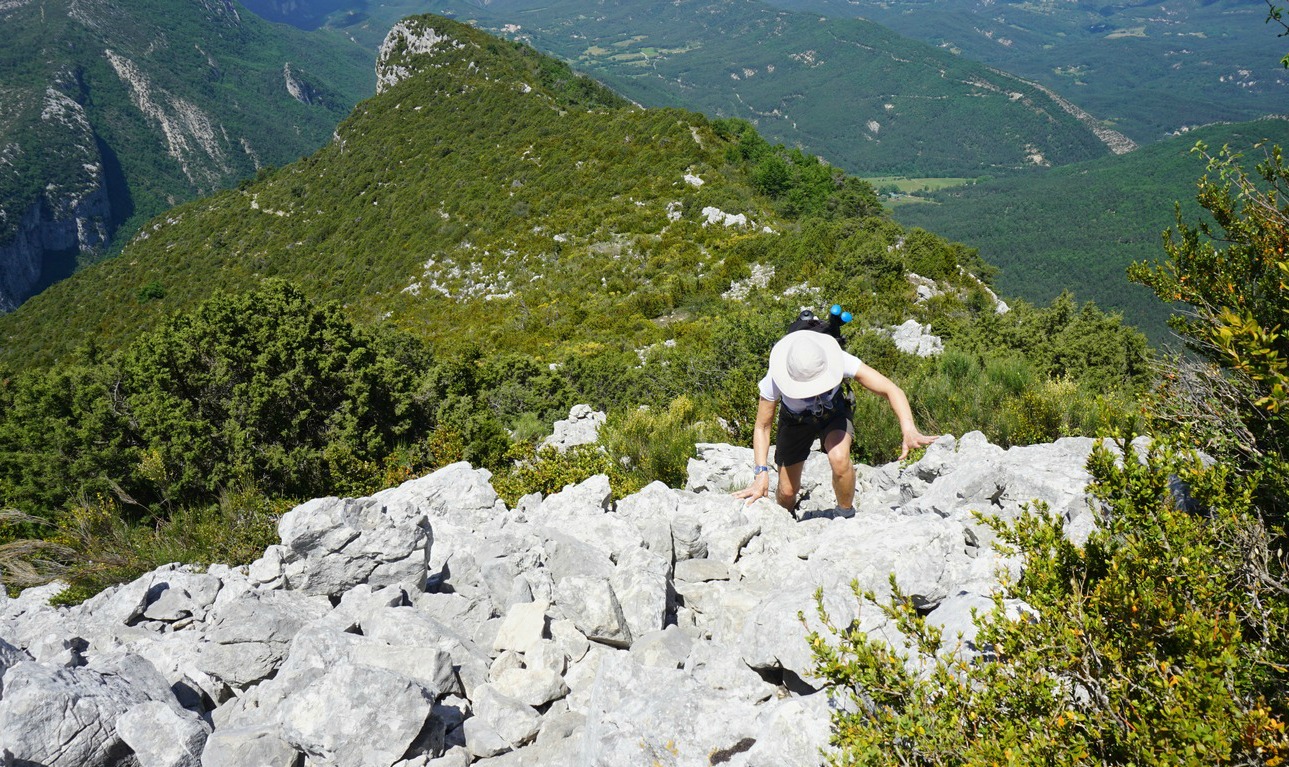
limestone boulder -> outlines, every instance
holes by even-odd
[[[541,447],[552,447],[561,452],[578,445],[594,444],[598,439],[598,433],[606,418],[606,414],[585,404],[578,404],[571,408],[567,419],[555,422],[553,426],[553,433],[543,440]]]
[[[117,727],[125,716],[144,704],[158,703],[167,713],[167,722],[197,719],[183,710],[164,679],[146,659],[133,655],[100,658],[90,666],[67,668],[27,661],[17,663],[6,672],[0,706],[0,748],[10,753],[17,764],[38,764],[50,767],[91,767],[115,765],[133,750]],[[150,707],[125,720],[125,733],[134,735],[133,726],[157,709]],[[172,731],[186,743],[205,735],[182,727]]]
[[[251,764],[260,767],[297,767],[303,754],[284,739],[276,725],[256,725],[241,727],[227,727],[218,729],[207,739],[201,758],[201,767],[246,767]]]
[[[392,764],[401,759],[420,734],[431,714],[436,694],[402,674],[368,666],[347,663],[329,669],[284,701],[280,711],[282,738],[297,750],[322,763],[345,767],[363,767],[374,764]]]
[[[326,596],[313,596],[291,591],[251,592],[241,599],[216,605],[212,610],[204,636],[205,640],[200,646],[194,663],[203,672],[219,679],[235,689],[244,688],[273,674],[282,662],[292,639],[303,626],[322,617],[332,609]]]
[[[360,583],[376,587],[398,584],[421,590],[428,573],[431,533],[428,516],[392,513],[389,505],[374,497],[365,499],[322,498],[306,502],[284,515],[279,523],[279,533],[284,547],[282,569],[287,588],[311,594],[338,596]]]
[[[177,710],[175,706],[156,701],[148,701],[134,706],[123,713],[116,721],[116,733],[135,755],[140,767],[200,767],[202,753],[211,729],[204,721],[191,712]]]

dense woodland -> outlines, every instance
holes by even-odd
[[[1178,206],[1187,220],[1200,216],[1201,208],[1196,200],[1197,182],[1205,173],[1204,161],[1190,150],[1200,140],[1213,147],[1229,146],[1255,163],[1274,145],[1289,145],[1289,119],[1267,119],[1244,123],[1210,126],[1137,149],[1128,155],[1055,168],[1023,178],[995,179],[920,195],[930,203],[899,205],[892,214],[905,225],[921,227],[977,248],[983,258],[1000,269],[996,284],[1001,294],[1020,296],[1039,304],[1071,289],[1079,299],[1122,314],[1125,320],[1143,330],[1156,347],[1181,345],[1165,324],[1174,306],[1160,301],[1149,290],[1126,279],[1126,269],[1135,262],[1163,259],[1162,233],[1174,226]]]
[[[1071,434],[1156,437],[1146,457],[1097,452],[1091,464],[1103,527],[1076,547],[1039,505],[1013,526],[993,524],[1026,563],[1021,578],[1001,591],[976,655],[941,653],[946,643],[906,599],[866,606],[891,614],[930,674],[910,674],[902,656],[851,627],[811,639],[822,675],[855,701],[834,715],[838,763],[991,764],[1278,764],[1289,754],[1284,531],[1289,352],[1284,339],[1288,176],[1277,151],[1255,170],[1220,149],[1200,150],[1209,167],[1198,198],[1204,217],[1178,220],[1157,264],[1136,266],[1132,276],[1163,300],[1192,307],[1173,322],[1192,354],[1160,359],[1120,317],[1062,295],[1042,307],[1021,302],[1002,314],[987,288],[994,272],[972,249],[888,218],[872,188],[801,151],[768,142],[750,124],[674,110],[642,110],[534,51],[438,18],[417,19],[462,44],[402,58],[420,72],[356,108],[330,145],[314,155],[152,221],[121,255],[55,286],[0,322],[0,565],[11,588],[55,575],[71,581],[70,600],[168,561],[245,562],[274,540],[277,515],[309,496],[363,494],[459,459],[490,468],[504,499],[605,472],[619,495],[656,479],[679,485],[695,440],[748,441],[766,353],[801,307],[841,303],[856,316],[846,329],[847,348],[903,386],[925,433],[981,431],[999,445],[1027,444]],[[610,413],[598,446],[561,455],[534,448],[552,421],[583,401]],[[860,396],[854,459],[873,464],[894,459],[899,432],[884,401]],[[944,339],[944,353],[927,359],[899,352],[882,330],[913,317]],[[1003,596],[1024,598],[1043,618],[1007,617]],[[752,225],[712,223],[706,208],[747,215]],[[918,302],[910,273],[934,281],[939,295]]]

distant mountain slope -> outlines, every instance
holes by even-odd
[[[0,47],[0,311],[8,310],[79,265],[104,255],[119,230],[132,234],[140,223],[179,202],[226,187],[266,167],[289,162],[321,146],[358,99],[371,93],[370,53],[332,31],[307,34],[265,22],[227,0],[132,0],[123,3],[104,0],[13,0],[0,5],[0,24],[6,41]]]
[[[314,30],[324,25],[331,14],[342,12],[355,6],[365,6],[365,2],[356,4],[351,0],[311,0],[307,3],[296,0],[245,0],[241,4],[262,18],[275,22],[290,24],[304,30]]]
[[[940,191],[930,196],[937,204],[899,206],[892,215],[903,224],[925,228],[978,249],[984,259],[1002,269],[996,280],[999,292],[1043,303],[1068,288],[1081,300],[1094,300],[1103,308],[1121,311],[1128,321],[1139,326],[1156,344],[1169,339],[1165,321],[1169,310],[1146,289],[1128,282],[1124,271],[1131,262],[1165,258],[1160,234],[1174,225],[1174,202],[1180,202],[1187,221],[1198,221],[1195,181],[1205,173],[1203,161],[1189,151],[1200,139],[1214,149],[1225,144],[1245,152],[1251,163],[1263,155],[1253,146],[1262,140],[1289,147],[1289,120],[1269,119],[1246,123],[1211,126],[1143,148],[1132,154],[1054,169],[1041,175],[995,181]]]
[[[752,121],[767,139],[806,149],[853,173],[964,176],[997,175],[1102,156],[1110,151],[1089,125],[1045,92],[1017,78],[895,34],[874,24],[852,20],[821,20],[817,15],[786,13],[752,0],[594,2],[590,0],[491,0],[432,0],[362,6],[362,12],[339,18],[346,32],[365,42],[383,31],[401,13],[420,8],[472,22],[498,35],[526,41],[569,62],[643,105],[691,108],[713,117],[738,117]]]
[[[327,147],[256,181],[174,209],[147,225],[119,256],[81,271],[0,319],[0,362],[24,365],[52,360],[88,343],[111,350],[163,317],[198,303],[216,290],[241,291],[269,277],[288,278],[316,299],[342,300],[357,319],[396,323],[444,349],[482,348],[522,351],[526,359],[555,359],[573,350],[636,349],[702,330],[690,321],[740,305],[724,293],[788,295],[785,318],[802,306],[830,303],[844,294],[875,323],[907,320],[915,289],[904,275],[911,270],[979,294],[982,287],[958,265],[978,266],[966,251],[925,236],[904,253],[899,226],[873,214],[881,209],[868,186],[795,151],[775,151],[742,122],[713,122],[691,111],[639,109],[554,59],[456,22],[427,15],[397,25],[379,56],[379,95],[358,105]],[[797,216],[812,209],[824,224],[803,225]],[[830,230],[829,215],[852,222]]]
[[[1273,113],[1284,113],[1289,105],[1289,74],[1278,64],[1287,46],[1265,22],[1269,6],[1262,0],[1120,0],[1094,3],[1038,3],[1022,0],[766,0],[772,5],[793,11],[821,13],[835,18],[864,17],[909,36],[1045,84],[1141,143],[1154,141],[1182,128],[1222,121],[1247,121]]]

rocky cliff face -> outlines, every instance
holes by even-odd
[[[750,481],[751,450],[703,444],[684,491],[655,484],[614,504],[604,476],[507,508],[490,486],[488,472],[459,463],[365,499],[313,499],[281,518],[281,541],[248,567],[164,567],[70,609],[49,606],[56,585],[0,601],[0,749],[5,764],[178,766],[513,767],[524,765],[817,765],[828,740],[831,699],[814,675],[805,632],[818,628],[811,595],[820,587],[833,620],[899,644],[899,635],[877,610],[858,612],[849,583],[886,594],[890,572],[950,636],[962,632],[967,653],[975,653],[971,608],[987,608],[998,568],[1017,566],[997,555],[973,510],[1009,517],[1037,497],[1065,516],[1071,537],[1085,537],[1095,519],[1084,491],[1089,438],[1006,450],[972,434],[942,438],[911,466],[861,467],[861,504],[853,519],[834,515],[826,458],[815,455],[805,468],[802,522],[767,500],[744,506],[727,492]]]
[[[22,143],[15,141],[6,145],[0,157],[0,177],[5,185],[18,186],[31,154],[38,153],[62,171],[48,180],[33,199],[0,200],[0,311],[9,311],[57,277],[69,274],[79,254],[94,255],[107,243],[112,219],[102,160],[84,107],[64,92],[66,82],[47,87],[33,134],[37,140]],[[69,73],[64,73],[63,80],[73,79]]]

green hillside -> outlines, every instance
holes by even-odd
[[[1117,157],[1053,169],[1045,174],[1019,179],[1004,179],[938,191],[928,195],[933,204],[901,205],[892,214],[905,225],[925,228],[977,248],[984,259],[1000,268],[996,283],[1000,293],[1042,303],[1069,289],[1080,299],[1121,313],[1158,344],[1170,340],[1165,321],[1168,311],[1145,288],[1129,283],[1124,272],[1131,262],[1163,259],[1161,232],[1174,226],[1174,203],[1181,203],[1184,215],[1193,220],[1199,208],[1195,201],[1196,181],[1204,172],[1204,163],[1190,152],[1198,140],[1216,148],[1227,144],[1256,160],[1264,151],[1253,146],[1266,139],[1272,144],[1289,145],[1289,120],[1273,119],[1247,123],[1211,126]]]
[[[750,0],[691,3],[662,2],[598,3],[576,0],[537,3],[527,0],[475,3],[464,0],[437,0],[365,7],[362,18],[340,17],[344,30],[373,45],[399,14],[428,10],[468,21],[499,35],[528,42],[567,61],[642,105],[691,108],[710,116],[749,119],[768,140],[806,149],[851,172],[864,174],[955,175],[1008,174],[1048,164],[1061,164],[1104,155],[1108,150],[1089,128],[1034,86],[1015,77],[900,36],[874,24],[855,20],[821,20],[817,15],[787,13]]]
[[[336,140],[318,152],[260,180],[175,209],[149,224],[121,256],[65,281],[0,321],[0,361],[27,363],[54,360],[91,341],[110,350],[174,311],[192,306],[216,290],[239,291],[270,277],[290,279],[314,298],[342,301],[359,320],[391,322],[437,344],[470,342],[551,358],[590,341],[637,347],[681,334],[689,321],[721,304],[720,296],[760,264],[776,270],[768,289],[779,292],[810,276],[821,301],[873,268],[886,275],[850,295],[859,310],[874,309],[873,321],[896,320],[913,290],[889,256],[902,234],[887,221],[857,241],[852,227],[803,229],[805,218],[865,216],[878,210],[871,188],[795,150],[775,150],[742,122],[712,122],[692,112],[638,109],[555,61],[460,24],[427,17],[465,44],[411,57],[421,72],[363,103],[337,129]],[[957,273],[954,260],[981,271],[970,253],[924,238],[908,270],[968,287],[977,283]],[[855,256],[824,257],[845,240],[861,250]],[[400,42],[387,71],[411,48]],[[725,214],[745,216],[745,223],[724,225]],[[885,284],[895,295],[873,292]]]
[[[1289,99],[1289,74],[1279,64],[1285,45],[1265,23],[1269,5],[1256,0],[1184,0],[1173,2],[1127,0],[1096,3],[1035,3],[1022,0],[894,0],[769,0],[769,4],[789,10],[818,13],[837,18],[864,17],[904,35],[1047,85],[1141,144],[1156,141],[1180,129],[1222,121],[1247,121],[1282,112]]]
[[[262,550],[274,511],[307,496],[364,493],[459,459],[490,468],[507,499],[603,472],[621,492],[658,479],[679,485],[696,440],[750,440],[756,391],[769,348],[803,306],[822,311],[836,301],[856,315],[845,331],[849,348],[904,386],[927,433],[981,431],[1000,444],[1021,444],[1094,430],[1127,414],[1147,375],[1145,338],[1094,308],[1062,299],[1045,308],[1019,303],[1003,314],[979,276],[990,272],[973,251],[923,231],[907,231],[884,215],[872,187],[798,150],[770,144],[747,123],[672,109],[642,110],[554,59],[450,20],[425,15],[397,25],[378,65],[382,92],[357,106],[328,146],[306,158],[155,218],[113,259],[89,266],[0,319],[0,505],[50,521],[38,534],[65,548],[81,583],[101,585],[154,561],[241,557]],[[597,451],[532,460],[534,440],[578,402],[611,412],[604,439],[615,459]],[[859,397],[856,459],[883,463],[899,455],[900,427],[881,397]],[[899,351],[885,330],[912,318],[925,324],[946,344],[943,356],[925,358]],[[933,281],[937,296],[918,301],[913,272]],[[0,520],[0,545],[17,534]]]
[[[0,251],[12,245],[33,209],[50,218],[70,215],[66,210],[92,196],[104,195],[107,203],[89,212],[108,234],[132,235],[141,223],[178,203],[229,186],[259,170],[293,161],[322,145],[355,102],[373,92],[372,54],[333,30],[306,34],[290,27],[269,24],[233,4],[144,0],[117,3],[56,1],[7,3],[3,10],[4,43],[0,51]],[[108,250],[101,242],[83,252],[53,255],[91,261]]]

